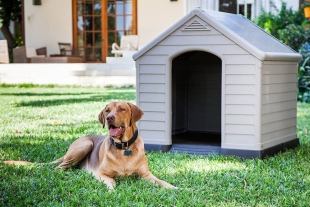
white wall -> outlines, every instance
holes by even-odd
[[[26,0],[24,4],[25,18],[25,43],[27,47],[36,48],[46,46],[48,54],[52,54],[59,53],[58,42],[68,42],[72,43],[72,0],[42,0],[42,6],[33,6],[31,0]],[[180,0],[176,1],[164,0],[138,0],[138,24],[139,46],[143,46],[155,38],[186,14],[186,8],[190,6],[189,4],[200,2],[197,0]],[[213,7],[218,5],[218,0],[209,0],[206,2],[202,0],[200,1],[204,2],[201,6],[207,5],[205,6]],[[291,5],[293,9],[298,9],[299,0],[285,0],[290,8]],[[254,0],[258,2],[268,11],[270,10],[269,0]],[[273,0],[279,6],[281,2],[280,0]]]
[[[299,8],[299,0],[284,0],[286,1],[283,1],[287,3],[287,7],[290,8],[290,7],[294,10],[298,10]],[[261,1],[263,7],[268,13],[268,11],[272,11],[271,7],[270,6],[270,0],[258,0]],[[281,7],[281,0],[273,0],[273,1],[278,9],[282,8]]]
[[[149,42],[155,38],[164,31],[177,21],[184,16],[185,12],[184,10],[185,0],[172,1],[168,0],[138,0],[138,25],[139,45],[140,47],[145,45]]]
[[[151,41],[177,21],[190,11],[192,9],[196,7],[200,7],[204,9],[218,10],[219,0],[180,0],[176,1],[164,0],[138,0],[138,27],[139,43],[139,47],[146,45],[147,43]],[[254,9],[252,18],[259,15],[261,6],[268,12],[272,10],[270,4],[270,0],[254,0],[255,9]],[[292,7],[294,11],[299,9],[299,0],[284,0],[287,4],[288,8]],[[276,6],[280,8],[281,4],[281,0],[273,0]]]
[[[47,47],[48,54],[58,54],[60,53],[58,45],[58,42],[67,42],[72,43],[72,0],[42,0],[42,5],[36,6],[33,5],[31,0],[24,1],[25,23],[25,43],[26,47],[35,48],[43,47]]]

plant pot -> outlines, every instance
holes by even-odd
[[[305,7],[304,10],[304,14],[306,18],[310,18],[310,7]]]

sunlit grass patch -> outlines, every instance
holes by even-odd
[[[302,145],[297,148],[263,160],[253,159],[242,159],[231,156],[220,156],[215,154],[204,156],[174,153],[146,152],[149,162],[150,169],[154,175],[178,187],[177,191],[163,188],[136,177],[116,177],[117,184],[115,193],[109,193],[105,185],[97,181],[88,173],[73,168],[65,171],[54,169],[55,165],[38,163],[49,162],[63,155],[72,141],[86,134],[107,134],[98,121],[98,115],[108,102],[115,100],[123,100],[135,103],[135,88],[125,88],[60,87],[56,85],[47,86],[31,85],[0,85],[0,160],[25,160],[35,162],[33,166],[15,166],[5,165],[0,162],[0,206],[138,206],[228,206],[310,206],[309,200],[310,194],[309,188],[310,184],[310,143],[309,139],[310,121],[310,104],[298,104],[298,115],[297,133]]]
[[[303,103],[298,103],[297,118],[298,116],[297,123],[297,136],[300,138],[301,142],[310,143],[310,109],[309,104]]]

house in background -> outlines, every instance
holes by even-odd
[[[112,56],[111,51],[111,47],[114,42],[118,43],[122,35],[139,35],[139,47],[142,47],[155,38],[195,7],[199,7],[206,9],[242,14],[251,19],[259,15],[261,8],[269,12],[272,8],[269,0],[32,0],[24,0],[22,5],[23,9],[23,21],[24,29],[23,34],[26,47],[36,48],[47,47],[47,55],[60,53],[58,42],[62,42],[71,43],[74,49],[77,49],[86,62],[106,62],[106,57]],[[299,0],[286,0],[288,6],[296,10],[299,8],[300,4]],[[278,8],[281,4],[281,0],[274,0],[275,4]]]

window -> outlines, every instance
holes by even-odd
[[[240,14],[248,18],[249,19],[253,18],[254,10],[254,0],[219,0],[219,11],[236,14]]]
[[[254,18],[255,14],[255,0],[187,0],[186,3],[186,11],[187,13],[194,8],[199,7],[203,9],[216,10],[223,12],[231,13],[236,14],[241,14],[245,16],[250,19]],[[256,4],[258,3],[257,1]]]
[[[135,7],[133,7],[133,1],[131,0],[108,0],[108,4],[107,8],[108,14],[108,38],[109,42],[108,46],[109,56],[112,56],[111,51],[111,47],[113,42],[120,43],[120,39],[122,35],[129,35],[136,34],[136,28],[135,24],[136,20],[134,20],[134,15],[133,14],[135,10]]]

